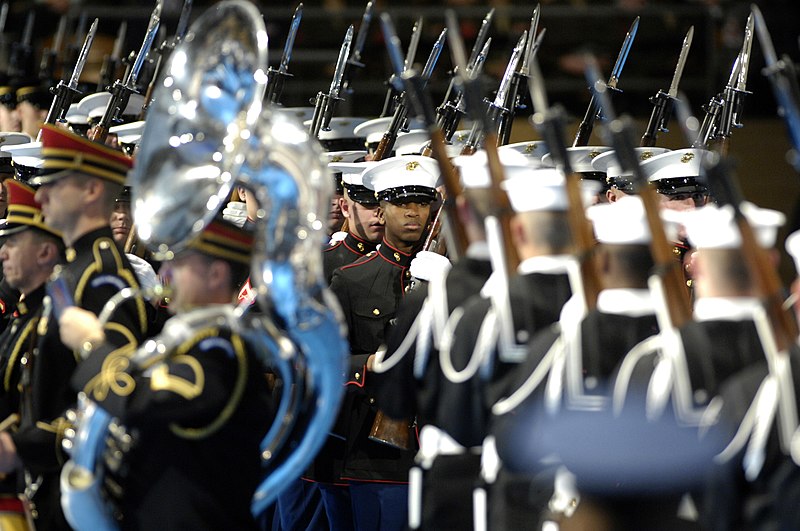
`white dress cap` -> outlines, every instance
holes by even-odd
[[[355,133],[357,137],[365,137],[367,144],[378,144],[389,128],[393,118],[392,116],[388,116],[364,121],[355,128]],[[409,119],[408,127],[409,131],[417,129],[423,129],[424,125],[419,119]]]
[[[737,248],[741,247],[741,237],[738,227],[735,223],[733,208],[729,205],[720,207],[715,204],[709,204],[696,209],[683,211],[666,210],[664,215],[681,224],[685,227],[688,239],[696,248],[716,249]],[[744,202],[740,207],[753,230],[757,241],[763,248],[772,248],[775,244],[778,229],[785,223],[785,215],[778,211],[760,208],[749,202]]]
[[[592,161],[601,154],[611,150],[611,147],[603,146],[584,146],[580,147],[571,147],[567,148],[567,152],[572,170],[579,173],[593,172],[597,171],[592,166]],[[551,154],[547,153],[542,158],[542,163],[546,166],[554,166],[554,162]]]
[[[704,158],[709,152],[706,150],[694,148],[689,148],[671,151],[654,156],[642,162],[642,167],[650,182],[659,181],[665,179],[670,179],[691,177],[696,178],[701,175],[702,162]]]
[[[138,144],[141,138],[142,133],[144,129],[145,121],[137,121],[126,124],[119,125],[109,128],[109,132],[117,135],[118,141],[122,144]]]
[[[407,155],[419,155],[424,147],[429,142],[430,136],[427,130],[419,129],[398,134],[394,147],[395,154],[398,156]]]
[[[326,152],[325,155],[328,159],[328,163],[350,163],[367,156],[367,151],[363,150],[346,150],[344,151],[338,151]]]
[[[535,141],[528,141],[509,144],[498,147],[498,151],[501,152],[509,150],[517,152],[527,157],[532,162],[542,165],[542,157],[547,154],[549,150],[545,142],[540,140]]]
[[[615,150],[604,152],[592,160],[591,164],[595,171],[605,173],[607,178],[607,182],[610,184],[616,179],[622,177],[630,177],[630,174],[623,171],[616,156]],[[669,149],[660,147],[635,147],[640,164],[654,157],[670,151]]]
[[[72,103],[69,107],[67,112],[65,116],[65,119],[68,123],[78,125],[83,125],[88,124],[88,115],[79,108],[79,103]]]
[[[272,107],[272,111],[291,116],[300,123],[303,123],[313,118],[315,107],[280,107],[276,106]]]
[[[568,206],[564,177],[561,172],[553,168],[539,168],[508,177],[502,185],[508,195],[511,206],[515,212],[550,211],[560,211],[567,210]]]
[[[41,154],[42,142],[28,142],[28,143],[13,145],[6,145],[0,146],[0,151],[10,153],[13,163],[16,165],[32,168],[41,168],[43,164],[43,159]]]
[[[785,243],[785,247],[787,251],[793,259],[798,276],[800,276],[800,229],[790,234],[786,239]]]
[[[461,179],[461,183],[464,188],[488,188],[492,185],[489,172],[487,155],[485,150],[480,150],[472,155],[458,156],[452,159],[452,163],[458,168]],[[525,156],[514,150],[506,150],[502,151],[498,150],[498,155],[504,170],[505,180],[520,175],[531,177],[535,168]]]
[[[592,221],[596,238],[599,242],[609,244],[649,244],[651,240],[651,234],[647,223],[644,206],[639,196],[625,196],[613,203],[607,203],[599,204],[589,207],[586,212],[587,218]]]
[[[366,121],[366,118],[352,117],[332,117],[330,124],[330,130],[326,131],[320,129],[318,137],[320,141],[329,140],[334,140],[352,138],[358,138],[363,135],[356,134],[355,130],[357,126]],[[302,123],[306,129],[310,128],[312,120],[307,120]]]
[[[415,155],[408,155],[403,157],[393,157],[379,161],[367,168],[362,175],[362,181],[364,186],[375,191],[376,196],[390,200],[420,195],[426,197],[435,196],[435,188],[438,184],[440,173],[437,161],[433,158]],[[413,190],[408,190],[408,187],[419,187]]]
[[[89,119],[102,117],[112,97],[111,93],[107,91],[103,91],[84,97],[78,104],[78,113],[87,115]],[[146,98],[142,94],[132,93],[130,97],[127,105],[121,115],[137,115],[141,113]]]
[[[364,161],[360,162],[343,162],[329,163],[328,167],[333,173],[342,173],[342,182],[348,185],[363,186],[363,181],[362,174],[364,170],[378,163],[378,161]]]
[[[30,136],[24,133],[16,132],[0,132],[0,147],[5,147],[16,146],[31,143],[32,139]],[[9,158],[11,155],[7,153],[0,156],[0,158]]]

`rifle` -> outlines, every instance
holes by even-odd
[[[769,33],[760,10],[757,6],[753,5],[751,9],[754,16],[755,28],[759,38],[766,65],[762,72],[769,79],[775,98],[778,103],[778,115],[783,117],[793,149],[789,159],[796,171],[800,172],[800,120],[800,88],[798,88],[797,74],[795,70],[794,62],[787,56],[778,59]]]
[[[136,85],[139,74],[154,40],[160,24],[161,3],[159,1],[151,15],[147,31],[134,63],[126,74],[123,80],[116,80],[110,91],[111,97],[102,117],[98,124],[91,129],[88,135],[89,139],[101,143],[105,142],[110,127],[116,124],[126,107],[132,93],[138,93]]]
[[[333,78],[328,93],[319,92],[314,100],[315,108],[310,127],[309,133],[313,138],[318,138],[320,129],[326,131],[330,130],[330,122],[333,116],[336,104],[344,99],[340,97],[344,76],[344,71],[347,57],[348,57],[353,39],[354,27],[350,25],[347,31],[342,45],[339,54],[335,68]]]
[[[408,110],[405,91],[398,96],[398,103],[395,109],[389,129],[385,132],[374,153],[373,160],[381,160],[389,156],[392,151],[398,134],[407,121]],[[426,63],[420,75],[422,80],[427,83],[440,56],[444,44],[444,40],[447,33],[447,28],[444,28],[437,39],[433,46]]]
[[[95,19],[90,28],[85,38],[76,64],[67,84],[63,79],[59,81],[56,87],[51,88],[54,97],[44,123],[51,124],[55,124],[58,122],[64,122],[67,111],[75,98],[83,94],[78,89],[78,83],[96,33],[99,19]],[[41,133],[41,129],[36,140],[40,139]]]
[[[487,115],[482,109],[480,89],[477,85],[477,80],[462,77],[461,81],[463,93],[466,100],[466,110],[472,114],[472,119],[481,122],[481,127],[484,132],[484,148],[486,152],[489,173],[492,185],[490,191],[494,208],[491,216],[498,220],[502,235],[502,242],[504,250],[503,256],[507,276],[513,274],[520,261],[516,249],[512,244],[510,222],[513,213],[508,196],[502,188],[502,183],[504,179],[504,172],[497,149],[497,138]],[[466,57],[462,40],[456,31],[452,31],[449,37],[449,43],[454,62],[459,72],[466,72]],[[455,15],[452,10],[447,10],[446,15],[447,26],[454,29],[458,27]]]
[[[719,118],[719,122],[715,130],[715,140],[718,144],[718,151],[727,155],[732,128],[742,128],[741,116],[745,95],[750,94],[746,89],[746,84],[749,67],[750,55],[753,37],[754,23],[752,12],[748,17],[745,29],[745,34],[742,48],[735,61],[727,84],[721,96],[724,103]]]
[[[604,130],[614,148],[617,159],[624,173],[631,175],[632,182],[644,206],[648,226],[651,236],[650,250],[655,264],[655,271],[662,279],[664,288],[663,292],[671,324],[675,328],[679,328],[691,319],[691,307],[684,277],[679,262],[674,259],[672,248],[668,241],[660,215],[659,202],[656,191],[639,165],[639,158],[636,152],[633,128],[630,120],[617,118],[607,92],[610,88],[602,80],[594,57],[588,57],[587,62],[587,79],[601,105],[604,114],[609,123]]]
[[[538,34],[538,29],[540,14],[540,7],[538,3],[533,12],[530,27],[527,34],[527,39],[518,70],[514,72],[504,105],[505,111],[499,116],[498,129],[498,135],[499,145],[505,145],[509,143],[515,114],[517,109],[524,109],[525,107],[520,96],[519,87],[526,84],[530,73],[530,63],[540,46],[545,30]]]
[[[264,100],[272,104],[278,104],[281,96],[286,79],[293,76],[288,71],[288,67],[291,57],[295,39],[302,18],[303,10],[303,4],[299,3],[293,15],[281,59],[277,70],[273,68],[269,69],[267,86],[266,87]]]
[[[429,148],[439,166],[446,193],[438,216],[443,210],[445,214],[444,225],[450,254],[456,259],[464,254],[470,243],[463,225],[458,222],[459,218],[456,209],[456,199],[463,194],[458,174],[447,154],[443,132],[437,122],[429,92],[425,90],[426,80],[412,69],[406,71],[401,59],[400,44],[388,14],[382,14],[382,25],[385,38],[397,81],[402,82],[408,103],[417,116],[421,116],[430,136]]]
[[[456,78],[457,71],[453,70],[449,85],[442,103],[436,110],[439,125],[445,133],[446,140],[450,141],[453,133],[457,128],[461,117],[465,112],[463,108],[463,99],[461,91],[457,89]],[[480,71],[487,55],[491,40],[488,35],[495,9],[491,8],[483,19],[466,66],[469,72],[465,74],[468,78],[476,69]]]
[[[184,38],[188,28],[193,0],[184,0],[180,17],[177,25],[175,34],[169,39],[164,41],[158,48],[158,57],[154,66],[151,78],[144,96],[144,103],[138,119],[144,120],[149,107],[152,103],[152,94],[159,76],[162,65],[166,63],[173,50]],[[128,61],[129,68],[126,68],[126,77],[129,73],[129,69],[134,61]]]
[[[677,64],[674,73],[668,92],[659,90],[655,96],[649,99],[654,106],[648,124],[640,142],[640,146],[645,147],[651,147],[655,146],[658,132],[669,132],[667,127],[673,108],[673,103],[678,93],[678,88],[691,44],[693,39],[694,27],[691,25],[683,41]]]
[[[350,84],[355,72],[355,68],[362,68],[365,66],[362,62],[362,56],[371,21],[373,14],[373,2],[370,0],[367,4],[357,33],[350,57],[347,61],[343,81],[343,90],[345,94],[351,94],[353,90]]]
[[[117,77],[117,73],[122,62],[121,58],[122,48],[126,37],[127,27],[127,21],[122,21],[119,27],[114,43],[111,54],[105,54],[100,72],[100,76],[97,88],[97,92],[108,90],[111,86],[113,82]]]
[[[49,82],[55,78],[55,72],[58,56],[66,29],[66,16],[62,16],[59,21],[56,33],[52,45],[43,51],[40,63],[38,78],[43,81]]]
[[[387,117],[394,114],[396,109],[402,98],[402,90],[398,90],[395,85],[402,85],[399,83],[395,83],[394,72],[387,82],[388,86],[383,108],[379,117]],[[404,62],[404,71],[412,67],[422,32],[422,27],[424,19],[420,16],[416,21],[412,29],[411,37]]]
[[[532,120],[537,129],[542,133],[557,168],[564,174],[568,201],[568,220],[576,250],[577,259],[580,266],[584,302],[587,310],[593,310],[596,306],[597,298],[602,286],[592,259],[595,241],[591,223],[587,220],[581,192],[581,176],[572,169],[565,142],[564,111],[560,106],[549,107],[543,77],[534,57],[530,66],[531,74],[527,79],[534,111]]]
[[[640,18],[637,16],[627,33],[608,81],[605,86],[614,91],[620,91],[617,87],[620,76],[624,67],[634,39],[638,30]],[[576,147],[588,145],[595,121],[603,109],[599,104],[595,95],[597,92],[593,92],[586,112],[580,124],[572,145]]]
[[[482,143],[483,139],[491,133],[493,138],[497,138],[498,121],[500,116],[509,111],[505,107],[508,93],[513,77],[523,53],[528,35],[526,30],[517,42],[507,65],[496,94],[494,101],[484,100],[488,107],[485,114],[486,120],[481,120],[474,123],[467,140],[462,148],[461,155],[472,155]]]

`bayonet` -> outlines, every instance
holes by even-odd
[[[327,94],[321,91],[317,95],[315,101],[315,110],[311,122],[310,129],[310,133],[314,138],[318,138],[320,129],[326,131],[330,130],[330,122],[333,116],[334,110],[337,102],[342,99],[340,95],[342,87],[346,63],[349,56],[354,34],[354,28],[351,24],[347,30],[343,43],[340,49],[336,64],[332,81]]]
[[[288,74],[288,66],[290,61],[295,40],[303,14],[303,4],[299,3],[293,15],[291,22],[290,27],[284,47],[283,52],[279,66],[278,73],[283,74]]]
[[[484,44],[488,37],[488,33],[491,27],[491,22],[496,9],[491,8],[482,21],[481,26],[479,30],[469,58],[466,63],[467,67],[474,65],[480,52],[483,48]],[[452,31],[456,31],[458,28],[452,28]]]
[[[0,6],[0,34],[4,33],[8,15],[9,5],[7,1]]]
[[[21,42],[23,46],[30,46],[31,41],[32,39],[33,27],[35,19],[35,11],[29,11],[24,28]]]
[[[369,1],[366,6],[355,40],[350,60],[354,64],[362,67],[361,58],[368,34],[373,14],[373,2]]]
[[[606,86],[613,90],[618,90],[618,82],[626,62],[638,29],[640,18],[637,16],[626,35]],[[602,109],[598,104],[595,90],[592,95],[590,102],[585,115],[579,126],[579,128],[573,143],[573,147],[582,146],[586,146],[590,138],[594,123]]]
[[[122,48],[124,44],[126,38],[127,28],[127,21],[122,21],[118,30],[114,43],[112,51],[111,57],[118,61],[121,59],[122,53]]]
[[[97,90],[102,91],[108,90],[117,77],[117,73],[122,60],[122,48],[124,44],[127,32],[127,21],[122,21],[118,29],[111,54],[105,56],[102,65]]]
[[[624,41],[608,81],[607,86],[613,89],[617,88],[618,81],[628,57],[639,26],[640,17],[637,16],[627,34]]]
[[[434,44],[424,67],[420,75],[421,78],[426,82],[429,80],[441,54],[444,44],[448,28],[444,27]]]
[[[110,89],[111,97],[102,117],[97,125],[90,130],[89,137],[92,141],[104,142],[110,127],[116,124],[127,106],[132,93],[138,93],[137,86],[139,75],[159,30],[162,4],[158,1],[150,17],[146,33],[139,50],[133,63],[122,80],[117,80]]]
[[[719,122],[714,128],[714,133],[720,144],[719,148],[723,153],[727,152],[728,144],[733,128],[742,128],[741,116],[745,95],[750,94],[746,90],[746,83],[750,59],[754,28],[754,21],[752,12],[748,17],[745,27],[743,43],[742,47],[734,62],[728,82],[722,94],[723,105],[719,118]]]
[[[540,6],[538,3],[533,12],[530,28],[528,31],[528,38],[525,45],[525,50],[520,64],[519,73],[524,76],[528,76],[530,68],[529,66],[534,54],[538,48],[537,41],[541,43],[541,37],[538,33],[538,28],[540,16]]]
[[[679,85],[688,55],[693,39],[694,27],[690,26],[682,44],[678,60],[668,92],[669,97],[674,99],[677,95]]]
[[[12,78],[19,77],[27,78],[37,74],[33,69],[33,50],[30,44],[32,37],[33,26],[35,18],[35,11],[29,9],[21,40],[12,44],[7,74]]]
[[[55,76],[56,64],[66,30],[67,17],[64,15],[60,17],[56,33],[54,37],[52,45],[47,49],[43,51],[39,68],[39,79],[51,84]]]
[[[421,15],[416,21],[412,29],[411,37],[404,62],[404,71],[410,69],[413,65],[418,47],[421,36],[424,19]]]
[[[66,16],[62,16],[59,20],[59,22],[52,47],[51,48],[57,55],[61,48],[66,31],[66,22],[67,24]]]
[[[78,83],[83,69],[88,58],[88,54],[92,45],[98,26],[98,19],[96,18],[93,22],[86,36],[82,47],[79,53],[76,64],[69,81],[68,85],[70,89],[77,89]]]
[[[45,119],[45,123],[53,124],[64,121],[65,116],[74,99],[81,94],[78,89],[78,85],[81,74],[87,60],[98,26],[98,19],[95,19],[92,24],[85,38],[77,59],[77,61],[69,80],[66,84],[63,79],[52,90],[54,97],[47,115]]]
[[[393,115],[402,91],[402,83],[396,78],[397,74],[392,73],[388,81],[388,87],[380,117],[385,117]],[[413,65],[422,31],[423,17],[419,17],[415,22],[412,29],[409,45],[403,64],[402,72],[410,69]]]
[[[486,42],[483,49],[481,51],[472,67],[468,69],[468,75],[472,77],[478,78],[482,72],[483,67],[489,51],[492,41],[490,37]],[[457,102],[455,107],[462,115],[466,113],[466,105],[463,93],[459,92]],[[457,127],[457,122],[447,138],[448,142]]]
[[[650,102],[654,105],[650,119],[640,142],[640,146],[649,147],[655,146],[657,136],[659,132],[668,132],[667,126],[672,113],[673,106],[677,96],[679,84],[692,42],[694,30],[693,25],[689,29],[683,41],[676,66],[670,86],[667,93],[660,89],[655,96],[650,98]]]
[[[507,94],[510,87],[513,76],[517,69],[520,60],[523,54],[523,50],[528,36],[527,31],[524,31],[513,50],[505,71],[498,87],[493,106],[497,108],[502,108],[506,103]]]
[[[175,43],[181,42],[185,35],[189,25],[189,21],[193,4],[193,0],[184,0],[184,1],[174,37]]]
[[[755,30],[758,36],[765,61],[765,67],[762,73],[769,79],[775,98],[778,103],[778,114],[784,119],[792,147],[788,158],[795,169],[800,173],[800,90],[797,83],[797,77],[793,60],[786,55],[778,59],[771,37],[760,10],[754,3],[750,8],[754,18]]]
[[[334,76],[330,86],[329,94],[334,98],[338,98],[341,89],[346,61],[349,55],[354,33],[354,29],[353,25],[349,25],[345,38],[338,57],[334,72]]]

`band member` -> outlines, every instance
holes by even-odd
[[[119,481],[121,492],[122,529],[256,529],[249,505],[261,477],[261,442],[271,424],[274,413],[264,369],[252,349],[237,332],[213,319],[173,348],[167,356],[141,365],[127,362],[132,346],[119,349],[104,343],[106,335],[94,314],[74,307],[65,310],[59,322],[63,341],[73,349],[90,340],[96,346],[87,360],[81,364],[73,378],[73,385],[118,418],[136,438]],[[249,269],[252,233],[217,218],[190,245],[165,264],[174,292],[170,308],[178,319],[195,309],[208,309],[218,305],[231,305]],[[107,385],[107,371],[116,371],[114,378],[127,384],[123,386]]]
[[[368,439],[377,410],[375,380],[370,373],[375,353],[386,339],[386,331],[395,315],[411,276],[408,268],[428,223],[431,203],[436,199],[435,185],[440,173],[436,162],[429,157],[409,156],[381,161],[367,169],[362,176],[364,186],[373,189],[380,202],[379,217],[385,227],[383,239],[378,250],[334,272],[331,288],[340,301],[349,330],[349,340],[352,354],[345,401],[341,414],[346,420],[346,450],[342,467],[341,479],[349,480],[354,518],[358,529],[405,529],[407,517],[407,474],[413,458],[413,451],[394,448]],[[413,429],[406,427],[410,440],[414,439]]]
[[[12,434],[18,423],[22,409],[20,402],[26,396],[19,393],[22,386],[21,375],[24,369],[33,359],[39,321],[42,315],[42,305],[45,295],[45,285],[55,266],[64,261],[64,247],[61,235],[43,223],[40,207],[34,200],[34,190],[26,185],[14,180],[8,180],[9,202],[8,214],[4,224],[0,226],[0,237],[5,238],[0,250],[5,282],[20,293],[19,301],[14,304],[16,310],[9,326],[0,338],[0,372],[3,378],[0,390],[0,413],[6,426],[0,434],[4,446],[13,445]],[[17,495],[22,478],[15,474],[8,474],[0,483],[0,499],[6,507],[17,506],[11,510],[2,512],[0,516],[0,528],[25,529],[12,526],[8,518],[22,520],[22,504]],[[51,507],[44,503],[30,515],[43,524],[50,522],[53,515],[46,514]]]
[[[66,458],[60,443],[69,424],[64,415],[75,403],[75,393],[69,388],[69,377],[81,360],[81,352],[88,352],[93,346],[88,342],[76,350],[61,343],[55,312],[64,301],[73,300],[74,304],[93,313],[100,313],[107,301],[125,287],[138,288],[134,273],[124,255],[115,244],[109,223],[115,199],[119,194],[131,161],[119,152],[91,142],[59,128],[45,125],[42,131],[43,170],[49,173],[30,180],[33,185],[41,185],[34,196],[41,205],[45,223],[50,229],[61,233],[65,245],[67,262],[60,274],[61,282],[55,286],[58,296],[51,298],[51,310],[44,313],[37,326],[36,353],[27,365],[23,393],[26,397],[20,426],[12,436],[13,444],[2,447],[4,456],[17,454],[26,473],[26,487],[40,519],[40,527],[48,529],[69,529],[61,513],[58,473]],[[120,305],[106,325],[108,341],[117,346],[135,346],[147,335],[147,315],[144,300],[138,296]]]

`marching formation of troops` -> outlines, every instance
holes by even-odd
[[[381,118],[337,117],[336,102],[351,95],[373,9],[370,1],[357,33],[349,27],[328,92],[318,92],[314,108],[286,108],[279,103],[283,89],[300,90],[287,71],[303,5],[296,10],[279,68],[255,62],[251,72],[236,62],[256,56],[242,22],[264,28],[247,0],[225,0],[189,23],[191,1],[187,1],[175,35],[157,44],[160,3],[153,14],[141,48],[122,74],[112,52],[97,94],[79,81],[97,23],[57,83],[45,60],[37,73],[31,47],[31,18],[0,79],[0,262],[0,409],[0,529],[287,529],[382,530],[405,529],[800,529],[799,341],[794,293],[779,280],[776,260],[783,246],[800,267],[800,233],[778,241],[785,215],[744,201],[726,156],[733,128],[740,126],[753,39],[760,41],[782,118],[800,150],[800,96],[792,62],[777,58],[760,11],[754,5],[728,85],[706,105],[704,120],[692,120],[677,91],[694,30],[686,35],[670,89],[657,93],[650,123],[639,141],[629,120],[615,116],[612,97],[639,25],[635,19],[607,81],[591,55],[583,59],[593,98],[569,148],[560,107],[549,105],[535,55],[542,40],[538,7],[513,52],[496,92],[486,101],[481,68],[487,56],[492,12],[485,19],[468,58],[452,11],[423,68],[416,68],[413,51],[403,54],[389,14],[381,14],[382,30],[394,71]],[[175,182],[174,193],[202,197],[207,174],[225,189],[224,200],[207,200],[203,219],[183,219],[192,234],[179,244],[158,242],[148,171]],[[255,158],[226,166],[223,152],[254,135],[253,115],[274,123],[275,137],[263,141],[263,188],[235,173],[252,171]],[[426,85],[444,47],[453,55],[453,84],[435,109]],[[541,140],[509,143],[516,110],[529,106]],[[321,175],[296,174],[301,162],[270,154],[281,145],[299,146],[324,170]],[[673,150],[654,146],[671,118],[685,129],[687,147]],[[285,239],[315,242],[315,251],[284,260]],[[316,214],[290,199],[311,188],[322,191]],[[320,360],[335,386],[324,389]],[[286,435],[306,428],[316,440]],[[605,145],[588,145],[593,130]],[[220,165],[209,173],[206,154]]]

